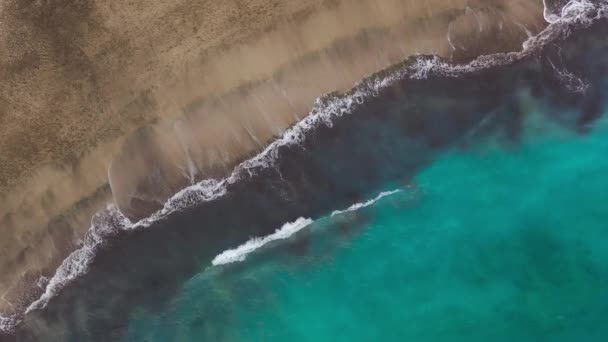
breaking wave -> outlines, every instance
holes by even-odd
[[[257,237],[251,239],[237,248],[224,251],[215,257],[212,261],[213,266],[225,265],[231,263],[244,261],[249,254],[269,243],[274,241],[287,239],[310,225],[315,221],[309,218],[298,218],[296,221],[285,224],[274,233],[262,238]],[[354,204],[347,209],[334,211],[331,215],[331,217],[349,212],[353,212],[372,205],[385,197],[401,192],[403,190],[395,190],[393,191],[381,192],[378,196],[365,202]]]
[[[247,255],[253,252],[267,244],[273,241],[282,240],[286,239],[313,223],[313,220],[309,218],[298,218],[297,220],[291,223],[286,223],[274,233],[263,238],[253,238],[240,246],[234,249],[227,250],[216,256],[212,261],[213,266],[223,265],[231,263],[244,261],[246,259]]]
[[[376,197],[373,199],[361,203],[357,203],[344,210],[338,210],[334,211],[331,215],[332,217],[338,215],[343,214],[349,212],[353,212],[366,207],[370,206],[374,204],[383,198],[389,196],[393,195],[402,191],[402,190],[397,189],[397,190],[382,192]]]

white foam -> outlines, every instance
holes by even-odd
[[[131,226],[131,222],[124,216],[113,206],[109,206],[106,210],[100,212],[95,215],[92,220],[91,227],[85,237],[83,246],[69,255],[62,263],[56,271],[55,275],[48,281],[44,293],[26,309],[25,315],[33,310],[44,308],[50,299],[56,295],[63,287],[71,282],[75,279],[89,270],[90,265],[97,250],[107,237],[118,233],[118,230],[125,229]]]
[[[549,8],[546,3],[546,0],[543,0],[544,6],[544,19],[551,24],[566,20],[583,20],[590,22],[589,20],[594,18],[588,16],[588,14],[593,13],[599,9],[600,13],[606,5],[606,0],[599,0],[595,1],[589,0],[570,0],[564,5],[558,13],[551,13]]]
[[[543,11],[545,21],[551,24],[557,22],[559,19],[560,21],[560,16],[550,12],[550,10],[548,6],[547,5],[547,0],[543,0],[544,9],[544,13]]]
[[[382,192],[376,197],[373,199],[361,203],[357,203],[344,210],[338,210],[334,211],[331,215],[332,217],[338,215],[359,210],[366,207],[370,206],[374,204],[383,198],[389,196],[393,195],[402,191],[402,190],[398,189],[392,191]]]
[[[217,256],[212,260],[212,265],[217,266],[231,263],[244,261],[249,254],[269,243],[273,241],[286,239],[314,222],[309,218],[299,218],[294,222],[285,224],[274,233],[263,238],[253,238],[235,249],[226,250]]]
[[[17,316],[11,316],[5,317],[1,315],[0,316],[0,333],[11,333],[15,328],[21,321]]]
[[[235,183],[245,177],[251,177],[260,169],[272,167],[279,157],[279,151],[281,147],[300,143],[304,140],[306,131],[323,124],[332,127],[332,118],[349,113],[359,105],[363,103],[366,97],[377,95],[380,89],[390,86],[399,80],[398,73],[385,78],[377,77],[366,83],[366,87],[359,87],[350,96],[340,97],[322,97],[317,99],[310,114],[290,128],[278,139],[265,148],[261,153],[237,166],[227,178],[220,180],[208,179],[183,189],[169,199],[162,209],[148,217],[133,224],[113,206],[95,216],[113,218],[104,223],[102,219],[98,219],[96,224],[91,225],[83,246],[69,255],[55,273],[42,296],[27,308],[26,313],[44,308],[50,299],[67,284],[88,271],[93,258],[106,236],[116,233],[116,230],[129,230],[148,227],[155,222],[173,213],[207,201],[211,201],[223,197],[227,192],[227,185]],[[110,234],[102,233],[111,230]]]
[[[537,48],[541,47],[561,36],[566,37],[572,33],[573,24],[580,26],[587,27],[597,20],[608,17],[608,0],[570,0],[561,10],[559,14],[549,13],[545,2],[545,20],[551,24],[548,27],[537,35],[528,39],[523,45],[524,49],[523,53],[533,51]]]
[[[272,241],[286,239],[315,222],[311,219],[300,218],[292,223],[286,223],[274,233],[263,238],[256,237],[251,239],[237,248],[224,251],[212,260],[212,265],[217,266],[231,263],[244,261],[247,255],[262,247]],[[331,215],[332,217],[343,213],[356,211],[372,205],[385,197],[398,193],[403,190],[396,190],[383,192],[373,199],[360,203],[353,204],[348,209],[334,211]]]
[[[535,52],[540,48],[561,37],[568,37],[573,31],[573,27],[587,27],[599,19],[608,18],[608,0],[570,0],[562,9],[559,15],[550,13],[545,4],[545,18],[549,25],[537,35],[529,37],[522,45],[523,49],[519,52],[501,53],[480,56],[469,63],[454,65],[437,56],[420,56],[410,67],[406,76],[412,79],[426,79],[433,75],[444,77],[459,77],[467,73],[484,70],[505,65],[524,58]],[[566,70],[556,70],[558,77],[562,78],[565,86],[574,91],[579,92],[586,90],[586,84]]]
[[[570,0],[561,10],[561,20],[573,21],[574,20],[586,25],[590,25],[596,20],[600,18],[603,14],[602,13],[601,8],[606,6],[606,1],[601,0],[594,3],[594,2],[587,0]]]
[[[327,96],[317,99],[310,114],[293,126],[256,156],[238,165],[229,177],[221,180],[205,180],[179,191],[167,201],[163,208],[149,217],[133,224],[114,207],[109,208],[97,215],[110,219],[107,224],[101,223],[102,219],[92,224],[83,247],[69,255],[50,280],[43,295],[28,307],[27,312],[45,307],[48,301],[62,288],[81,275],[88,271],[93,257],[107,236],[115,234],[121,230],[144,228],[174,212],[208,201],[214,200],[227,194],[227,185],[236,183],[244,177],[251,176],[256,173],[258,169],[272,167],[278,158],[281,147],[301,143],[305,138],[305,133],[311,129],[320,125],[332,126],[332,121],[337,117],[350,113],[368,98],[377,96],[380,90],[390,86],[406,77],[412,79],[425,79],[432,75],[459,77],[471,71],[482,70],[507,64],[524,57],[557,38],[571,33],[571,23],[577,23],[586,26],[598,19],[608,17],[608,1],[602,0],[598,3],[587,0],[571,0],[563,8],[560,16],[548,12],[545,5],[545,18],[550,25],[536,36],[529,38],[524,44],[521,52],[499,54],[480,56],[468,64],[456,65],[449,64],[438,57],[419,57],[413,65],[392,71],[388,77],[375,76],[356,85],[355,90],[347,96]],[[19,321],[13,318],[1,318],[0,323],[0,331],[11,331],[2,327],[15,327],[8,322]]]
[[[568,70],[564,68],[559,68],[555,65],[551,59],[548,59],[549,63],[554,71],[556,76],[559,80],[561,84],[571,91],[574,92],[583,94],[590,88],[590,83],[584,80]]]

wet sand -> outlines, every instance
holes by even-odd
[[[134,219],[147,215],[179,188],[202,178],[221,176],[240,160],[254,153],[309,111],[315,99],[324,93],[348,89],[363,77],[417,53],[431,53],[463,61],[484,53],[517,50],[528,35],[543,28],[542,1],[467,0],[399,1],[395,0],[321,1],[176,1],[151,4],[142,0],[119,5],[104,1],[55,1],[42,5],[32,1],[4,1],[0,14],[0,112],[0,252],[0,312],[10,312],[40,275],[50,277],[63,258],[79,244],[94,212],[113,200],[125,214]],[[107,170],[110,165],[111,190]]]

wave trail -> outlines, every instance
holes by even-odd
[[[298,218],[297,220],[291,223],[286,223],[274,233],[263,238],[253,238],[237,248],[228,250],[221,253],[212,260],[212,265],[217,266],[231,263],[244,261],[249,254],[269,243],[273,241],[286,239],[290,237],[294,234],[313,223],[313,220],[309,218]]]
[[[370,206],[374,204],[383,198],[400,192],[403,190],[398,189],[397,190],[382,192],[375,198],[361,203],[357,203],[344,210],[337,210],[333,212],[332,211],[331,217],[349,212],[358,211],[356,210]]]
[[[256,237],[251,239],[237,248],[233,249],[227,250],[216,256],[212,261],[213,266],[223,265],[231,263],[244,261],[249,254],[262,247],[268,243],[273,241],[286,239],[303,229],[307,227],[315,221],[309,218],[299,218],[291,223],[286,223],[274,233],[263,238]],[[332,213],[331,217],[344,213],[356,211],[374,204],[383,198],[403,191],[397,188],[397,190],[382,192],[373,199],[363,202],[354,204],[343,210],[337,210]]]

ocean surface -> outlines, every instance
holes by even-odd
[[[492,143],[465,152],[456,150],[443,153],[400,191],[358,210],[322,217],[286,240],[275,241],[250,254],[244,261],[220,266],[207,266],[186,283],[173,302],[160,313],[137,311],[130,317],[126,341],[499,341],[605,341],[608,334],[608,213],[606,209],[608,182],[608,121],[583,138],[558,129],[548,129],[517,146],[508,148]]]
[[[363,80],[346,94],[327,94],[319,99],[309,114],[257,156],[243,162],[225,179],[203,181],[176,194],[158,214],[133,224],[112,207],[97,214],[81,249],[70,255],[22,316],[1,319],[1,324],[14,330],[10,339],[25,341],[460,341],[605,341],[608,337],[608,147],[608,13],[603,1],[571,1],[562,13],[547,15],[550,27],[527,42],[522,52],[484,56],[466,65],[455,65],[434,56],[416,56]]]

